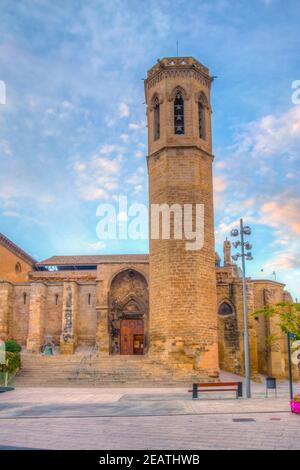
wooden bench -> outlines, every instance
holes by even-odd
[[[192,398],[195,399],[199,398],[199,392],[223,392],[232,391],[236,392],[236,397],[237,399],[243,396],[243,386],[242,382],[213,382],[215,383],[210,382],[210,383],[193,383],[193,389],[188,391],[192,393]]]

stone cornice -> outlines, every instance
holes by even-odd
[[[209,70],[194,58],[190,57],[172,57],[159,60],[148,72],[147,77],[145,80],[145,85],[149,89],[164,78],[188,77],[192,77],[198,80],[209,89],[214,78],[209,75]]]
[[[149,154],[146,158],[147,158],[147,162],[151,157],[159,157],[160,154],[165,151],[169,149],[173,149],[171,150],[178,149],[178,150],[191,149],[196,150],[204,154],[212,159],[212,161],[214,160],[215,156],[211,153],[199,146],[195,145],[167,145],[169,146],[164,146],[158,150]]]
[[[287,285],[285,284],[274,280],[262,279],[254,279],[253,278],[252,283],[259,284],[271,284],[277,286],[285,287]]]
[[[39,282],[50,282],[48,283],[55,282],[77,282],[96,281],[96,271],[91,272],[94,274],[88,273],[76,272],[72,272],[72,274],[61,271],[52,272],[38,271],[33,272],[29,273],[29,277],[30,281]]]

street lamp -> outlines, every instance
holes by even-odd
[[[244,342],[245,364],[246,388],[246,394],[247,398],[251,398],[251,385],[250,370],[249,347],[248,320],[247,309],[246,286],[246,275],[245,262],[246,260],[250,261],[253,260],[252,254],[250,250],[252,249],[252,245],[248,242],[244,240],[244,236],[251,236],[251,228],[248,226],[244,226],[243,219],[240,219],[240,229],[231,229],[231,236],[234,237],[240,236],[240,240],[232,242],[233,247],[237,249],[237,248],[241,247],[241,253],[237,253],[232,256],[233,261],[238,261],[239,258],[242,258],[242,274],[243,296],[243,306],[244,328]]]

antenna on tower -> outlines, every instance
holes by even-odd
[[[178,58],[179,52],[179,43],[177,39],[176,44],[177,56]]]

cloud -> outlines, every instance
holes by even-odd
[[[129,107],[126,103],[122,102],[121,102],[119,106],[119,116],[120,118],[124,118],[129,117],[130,113]]]
[[[105,144],[100,147],[99,152],[102,155],[108,156],[115,152],[122,152],[123,148],[117,145],[113,144]]]
[[[144,152],[140,151],[138,151],[135,153],[135,157],[139,158],[143,158],[144,156]]]
[[[104,145],[99,150],[88,158],[78,157],[73,164],[73,168],[76,185],[78,189],[80,198],[87,201],[91,201],[107,199],[111,196],[112,192],[117,190],[119,186],[119,181],[121,177],[123,156],[119,153],[114,157],[102,156],[105,155],[110,155],[118,150],[119,146],[109,145]]]
[[[94,243],[89,243],[87,244],[88,248],[92,249],[93,250],[99,251],[104,249],[106,246],[106,244],[102,241],[98,241]]]
[[[300,233],[300,195],[297,197],[283,194],[276,200],[270,201],[263,204],[261,208],[261,216],[260,223],[263,223],[275,228],[278,229],[279,233],[283,233],[287,230],[291,230],[295,235],[295,236],[299,237]]]
[[[129,123],[128,127],[130,128],[128,129],[134,130],[138,130],[145,129],[146,125],[146,121],[143,121],[139,123]]]
[[[125,133],[124,133],[120,135],[120,140],[121,138],[122,142],[127,144],[129,141],[129,135]]]
[[[58,103],[56,107],[50,107],[45,110],[45,113],[47,117],[51,117],[57,119],[62,119],[68,117],[70,114],[74,109],[74,105],[70,102],[66,100],[65,100],[60,103]]]
[[[122,156],[120,155],[112,159],[105,158],[97,155],[93,155],[90,161],[90,166],[91,170],[100,171],[103,176],[104,174],[111,175],[119,174],[121,167]]]
[[[228,182],[225,176],[223,175],[214,175],[213,184],[214,182],[214,190],[217,192],[223,192],[227,189],[228,185]]]
[[[21,217],[21,214],[17,213],[19,212],[14,211],[10,211],[6,210],[8,211],[3,211],[2,214],[3,216],[8,217]]]
[[[0,159],[1,157],[1,156],[8,157],[12,156],[12,151],[9,142],[6,140],[0,140]]]
[[[216,215],[216,242],[220,245],[232,228],[238,226],[239,218],[243,216],[245,223],[252,225],[257,238],[253,239],[255,266],[258,258],[260,264],[266,266],[266,270],[278,272],[278,277],[296,289],[296,279],[299,280],[300,226],[299,160],[300,136],[300,107],[294,106],[279,113],[270,114],[260,117],[255,121],[240,125],[235,133],[234,144],[219,150],[221,155],[217,160],[215,166],[214,184]],[[293,274],[295,279],[288,279]]]
[[[220,224],[222,237],[241,215],[259,226],[266,252],[277,239],[277,245],[272,249],[296,251],[296,229],[284,220],[284,211],[278,215],[283,225],[271,218],[272,208],[267,204],[274,201],[279,205],[281,198],[289,205],[298,192],[299,172],[298,154],[299,144],[299,110],[295,107],[288,110],[281,109],[285,100],[290,103],[290,77],[297,78],[297,66],[294,55],[298,42],[299,17],[293,5],[289,11],[289,21],[281,18],[279,1],[266,11],[272,15],[266,24],[263,3],[256,9],[226,0],[210,2],[175,2],[181,15],[173,15],[174,2],[149,0],[146,10],[141,2],[103,1],[81,2],[80,7],[74,10],[72,2],[64,2],[63,9],[57,2],[25,0],[21,2],[4,2],[1,26],[0,57],[1,78],[7,82],[7,104],[0,109],[0,142],[6,141],[12,154],[0,152],[0,200],[3,210],[21,213],[35,213],[53,227],[51,236],[37,231],[30,235],[33,246],[50,245],[65,249],[64,239],[57,227],[68,218],[68,229],[75,234],[73,247],[79,250],[78,237],[93,241],[94,229],[91,211],[95,200],[111,200],[121,188],[146,199],[146,175],[136,169],[138,158],[145,154],[146,127],[143,85],[139,78],[145,77],[146,71],[163,54],[176,54],[176,38],[172,33],[180,31],[179,54],[192,54],[222,77],[222,94],[217,79],[214,86],[214,142],[221,147],[216,151],[215,170],[216,219]],[[11,230],[17,230],[16,222],[20,223],[19,233],[28,233],[18,220],[11,217]],[[234,129],[234,122],[252,121]],[[245,29],[244,16],[251,27]],[[152,46],[145,52],[145,43]],[[259,118],[253,119],[256,113],[261,113]],[[69,223],[76,219],[76,227]],[[282,238],[284,230],[289,238]],[[4,222],[9,226],[9,218]]]
[[[298,252],[296,257],[295,252],[286,251],[282,251],[284,252],[275,253],[272,260],[267,263],[266,266],[271,268],[287,270],[299,269],[300,267],[300,251]]]
[[[243,154],[256,160],[263,158],[270,158],[273,156],[287,155],[289,160],[299,157],[300,135],[300,106],[294,106],[284,112],[272,115],[267,115],[256,121],[251,122],[241,127],[241,131],[236,134],[236,142],[233,149],[237,155]]]

